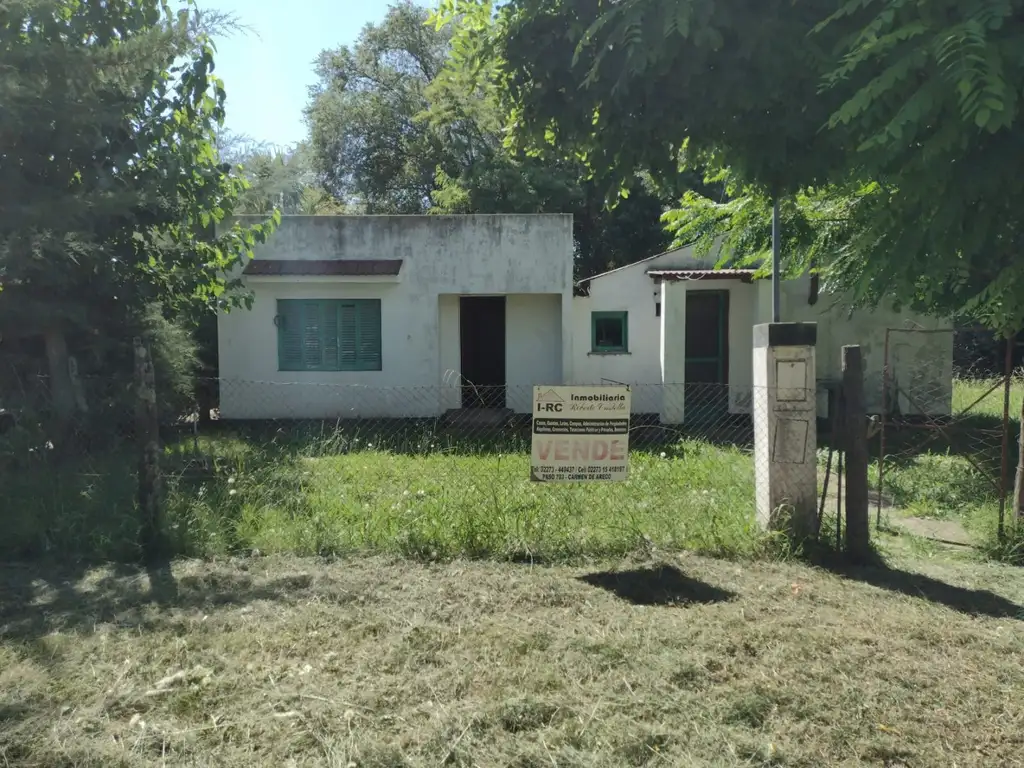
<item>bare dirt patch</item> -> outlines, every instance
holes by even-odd
[[[668,554],[657,561],[606,563],[570,568],[469,562],[429,565],[378,558],[358,558],[330,563],[286,557],[209,564],[186,560],[151,574],[102,569],[83,572],[9,566],[0,572],[0,765],[152,766],[507,766],[752,765],[1007,766],[1024,764],[1024,576],[1010,567],[932,562],[917,570],[877,569],[838,574],[798,565],[736,563]]]

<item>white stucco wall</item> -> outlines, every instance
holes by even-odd
[[[896,311],[890,303],[871,310],[859,309],[851,311],[847,299],[820,289],[817,304],[809,305],[810,276],[784,282],[781,288],[783,321],[813,321],[818,323],[817,363],[819,381],[842,379],[841,355],[843,345],[860,345],[864,362],[866,406],[870,414],[882,411],[886,329],[916,329],[927,333],[890,331],[890,374],[911,397],[902,397],[899,405],[903,414],[943,415],[950,413],[952,396],[953,346],[952,324],[948,319],[926,316],[903,309]],[[759,306],[760,322],[770,321],[770,281],[764,280],[762,290],[768,301]]]
[[[673,251],[607,273],[589,282],[589,296],[579,296],[573,299],[573,382],[582,384],[625,383],[633,386],[632,409],[634,413],[660,413],[667,421],[678,421],[667,412],[681,412],[684,378],[685,298],[678,295],[691,290],[712,290],[729,291],[729,359],[730,411],[740,413],[749,409],[752,368],[751,356],[752,330],[758,286],[729,279],[656,283],[647,272],[652,269],[710,268],[714,261],[698,259],[690,247]],[[591,354],[591,312],[624,311],[628,312],[629,354]],[[672,334],[663,334],[663,327],[675,328]],[[661,317],[657,313],[657,304],[661,304]]]
[[[662,367],[660,358],[661,320],[656,311],[661,298],[661,291],[646,273],[651,262],[641,262],[623,268],[591,283],[589,296],[576,296],[572,302],[572,329],[573,337],[572,384],[630,384],[633,388],[631,405],[633,413],[658,413],[661,408]],[[594,354],[591,350],[591,315],[593,311],[627,311],[628,354]]]
[[[434,416],[459,405],[459,295],[506,295],[506,357],[510,407],[529,412],[531,385],[562,383],[571,367],[572,219],[567,215],[504,215],[496,216],[440,216],[286,217],[270,241],[257,249],[254,257],[280,260],[403,259],[399,277],[328,277],[246,278],[246,285],[254,294],[253,310],[236,310],[219,316],[221,414],[225,418],[328,418]],[[277,371],[276,299],[381,299],[382,371],[353,372]]]
[[[446,410],[460,407],[461,403],[460,375],[461,363],[460,324],[460,312],[459,295],[443,294],[438,297],[439,307],[439,351],[442,410]]]
[[[659,327],[662,374],[663,383],[652,390],[659,400],[659,414],[661,422],[669,424],[681,423],[685,417],[685,343],[676,343],[678,339],[685,339],[686,327],[686,302],[687,294],[684,286],[679,283],[664,283],[660,285],[662,306],[661,323]]]
[[[563,380],[561,363],[562,335],[560,325],[562,309],[561,296],[549,295],[515,295],[508,298],[506,310],[506,323],[509,330],[506,353],[507,406],[519,413],[532,413],[533,386],[538,384],[559,383]]]
[[[698,259],[690,248],[684,248],[601,275],[589,282],[589,296],[573,299],[573,331],[576,336],[573,360],[573,381],[580,383],[622,382],[634,385],[634,412],[661,413],[663,420],[678,421],[683,410],[682,396],[671,387],[682,378],[685,351],[677,347],[685,341],[685,292],[693,290],[729,290],[729,359],[730,413],[749,413],[752,382],[752,325],[771,321],[772,288],[770,279],[748,284],[733,280],[706,280],[655,284],[647,270],[708,268],[714,264]],[[818,322],[817,373],[818,380],[841,379],[841,347],[848,344],[861,344],[864,359],[866,398],[869,411],[881,411],[885,337],[888,328],[950,329],[950,321],[885,307],[850,312],[843,301],[821,289],[816,305],[808,304],[810,276],[784,281],[781,287],[781,320]],[[890,372],[903,388],[914,393],[915,404],[902,397],[899,405],[903,413],[948,414],[951,403],[952,363],[952,333],[890,333]],[[629,311],[629,355],[590,355],[590,313],[596,311]],[[822,417],[826,412],[827,398],[822,394],[818,401]],[[661,301],[663,317],[655,317],[655,303]]]

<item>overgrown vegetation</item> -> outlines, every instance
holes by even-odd
[[[518,438],[486,443],[438,433],[430,426],[375,431],[364,427],[296,426],[228,432],[174,445],[166,449],[167,485],[166,532],[177,554],[202,557],[258,551],[319,555],[361,551],[387,552],[428,559],[479,557],[565,561],[630,552],[653,545],[729,556],[754,554],[766,546],[753,521],[753,467],[749,456],[739,449],[688,441],[633,455],[628,483],[608,485],[540,485],[529,482],[529,445]],[[5,488],[10,533],[0,548],[14,556],[51,554],[92,559],[132,559],[136,545],[135,481],[130,449],[66,465],[28,464]]]
[[[426,560],[464,557],[567,562],[658,547],[746,557],[778,552],[783,544],[763,538],[754,521],[754,463],[747,449],[693,439],[635,440],[628,483],[544,485],[529,482],[529,435],[515,430],[495,431],[486,439],[444,429],[432,420],[403,422],[304,422],[204,427],[177,435],[165,448],[166,533],[175,554],[202,557],[259,552],[318,555],[360,552],[393,553]],[[132,443],[99,443],[77,457],[53,457],[21,428],[0,438],[0,459],[8,469],[5,494],[9,535],[0,546],[0,554],[17,557],[51,555],[99,560],[129,560],[137,556],[136,453]],[[1008,510],[1004,540],[997,536],[1002,391],[987,395],[970,413],[942,429],[890,426],[887,432],[883,522],[910,517],[952,521],[964,526],[982,551],[999,558],[1019,558],[1021,528]],[[991,390],[988,381],[958,382],[953,393],[957,412]],[[879,464],[876,457],[868,477],[877,486]]]

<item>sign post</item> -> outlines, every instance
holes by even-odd
[[[626,480],[628,475],[628,442],[631,392],[628,386],[601,386],[587,387],[565,386],[535,386],[533,397],[531,468],[531,480],[539,482],[581,482]]]

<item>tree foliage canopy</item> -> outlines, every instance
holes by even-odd
[[[448,34],[426,25],[427,11],[407,1],[392,7],[382,23],[366,25],[356,44],[322,52],[316,66],[319,82],[312,90],[307,116],[310,126],[314,165],[328,192],[343,201],[357,203],[368,213],[424,213],[429,206],[437,167],[445,163],[446,151],[436,134],[416,116],[429,106],[425,90],[445,64],[448,48]]]
[[[202,17],[190,6],[175,14],[161,0],[108,0],[102,4],[75,0],[11,0],[0,5],[0,137],[0,189],[6,204],[0,208],[0,327],[5,342],[35,335],[45,339],[55,407],[65,418],[74,407],[67,389],[68,355],[85,351],[74,345],[108,340],[107,349],[81,358],[109,374],[124,362],[125,335],[146,329],[149,309],[158,304],[169,318],[242,301],[229,270],[269,233],[269,227],[215,226],[227,220],[244,185],[216,155],[213,138],[224,117],[224,89],[213,73],[213,49]]]
[[[227,141],[227,146],[221,149],[221,157],[235,165],[248,186],[240,194],[235,210],[241,214],[272,214],[275,210],[286,215],[321,215],[346,213],[348,208],[333,197],[319,184],[313,167],[311,150],[307,143],[284,149],[241,141]]]
[[[309,110],[313,164],[327,189],[344,201],[370,213],[522,213],[561,212],[574,214],[578,273],[587,275],[664,249],[670,241],[658,218],[672,198],[642,175],[634,174],[625,182],[632,195],[612,212],[605,205],[606,187],[591,178],[584,164],[571,153],[541,158],[509,145],[499,82],[474,68],[482,60],[467,55],[461,46],[476,39],[466,33],[479,17],[463,16],[441,24],[426,24],[430,12],[406,2],[393,6],[382,23],[367,26],[355,45],[323,53],[319,60],[320,83],[314,88]],[[481,63],[492,73],[496,61]]]
[[[751,0],[510,0],[500,11],[488,45],[500,57],[515,134],[532,147],[576,148],[595,173],[621,179],[637,167],[670,170],[679,163],[723,182],[730,197],[711,200],[690,193],[667,219],[682,237],[727,235],[735,258],[760,256],[765,244],[767,198],[787,194],[789,257],[799,260],[813,252],[829,279],[867,305],[892,297],[936,313],[968,315],[1004,332],[1024,326],[1024,261],[1015,257],[1021,243],[1022,141],[1019,101],[1024,80],[1022,0],[770,0],[756,3]],[[458,13],[479,12],[481,3],[459,0],[449,4]]]

